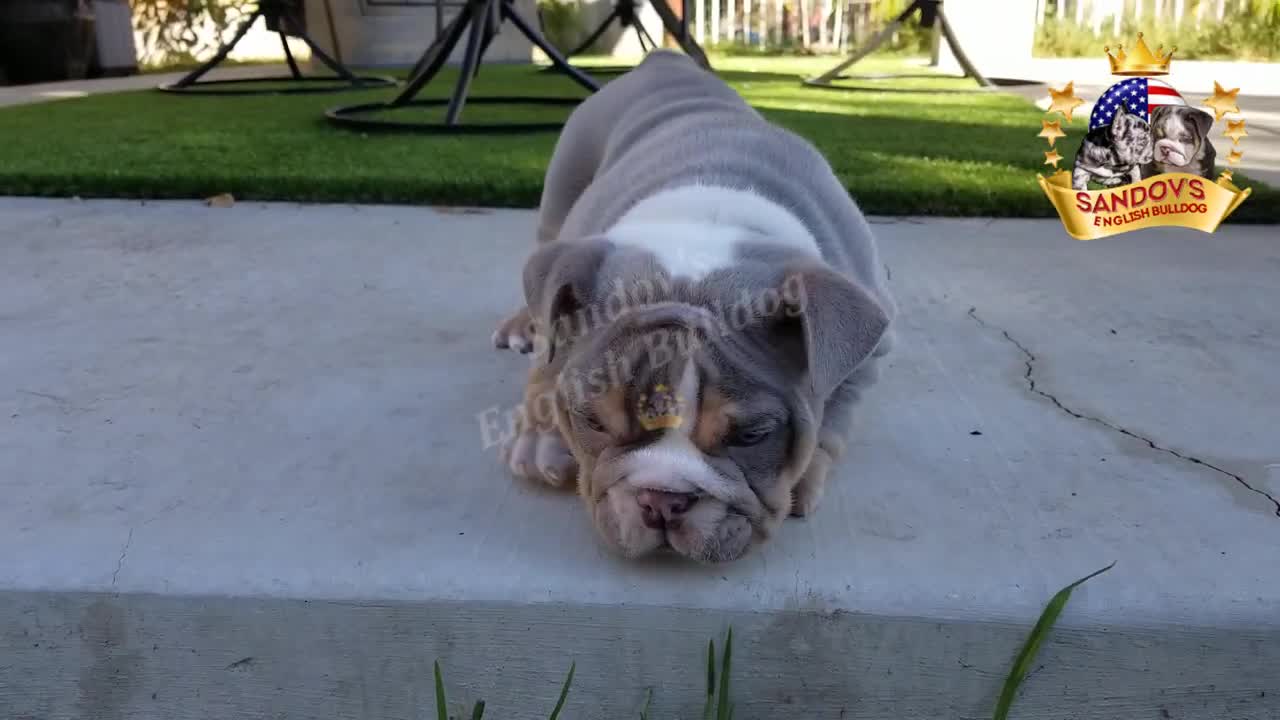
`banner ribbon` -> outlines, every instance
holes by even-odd
[[[1251,189],[1242,190],[1231,183],[1225,174],[1215,182],[1199,176],[1183,173],[1169,173],[1152,176],[1133,184],[1104,190],[1078,191],[1071,188],[1071,173],[1060,171],[1048,177],[1037,175],[1038,182],[1057,210],[1068,234],[1079,240],[1097,239],[1144,228],[1163,226],[1179,226],[1211,233],[1250,195]]]

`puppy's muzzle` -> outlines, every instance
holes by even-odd
[[[1187,154],[1187,148],[1176,141],[1168,139],[1161,139],[1155,145],[1154,153],[1157,161],[1177,166],[1182,166],[1187,164],[1190,159]]]
[[[657,530],[678,529],[683,522],[686,515],[698,501],[699,496],[693,493],[672,492],[653,490],[641,490],[636,495],[636,501],[640,508],[643,523],[648,528]]]

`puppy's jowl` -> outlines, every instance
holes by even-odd
[[[788,515],[807,515],[816,509],[832,464],[844,454],[853,409],[891,345],[889,328],[896,312],[868,224],[822,156],[806,140],[768,123],[723,82],[679,54],[656,50],[635,69],[587,99],[570,117],[550,163],[540,209],[538,245],[522,271],[526,304],[495,332],[495,345],[532,353],[533,367],[503,455],[512,472],[523,479],[577,489],[600,538],[618,553],[635,558],[666,549],[706,563],[733,560],[768,537]]]

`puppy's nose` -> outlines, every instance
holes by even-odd
[[[637,493],[636,498],[641,510],[643,523],[648,527],[655,529],[662,529],[688,512],[698,500],[697,496],[692,494],[651,490],[642,490]]]

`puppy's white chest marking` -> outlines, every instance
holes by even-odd
[[[643,200],[626,213],[607,233],[612,242],[651,251],[668,275],[698,281],[715,270],[733,267],[739,244],[754,240],[785,246],[820,256],[816,240],[800,220],[783,207],[751,191],[709,186],[691,185],[664,191]]]

